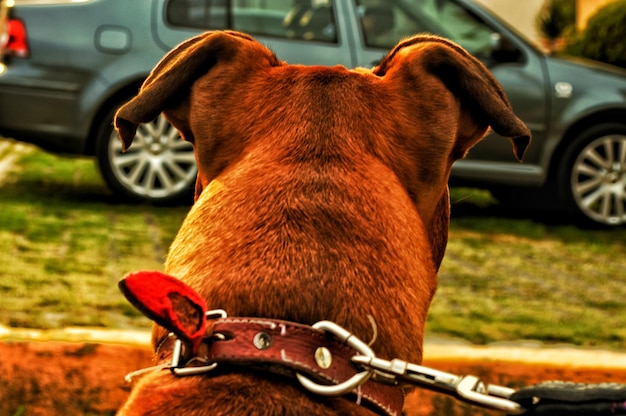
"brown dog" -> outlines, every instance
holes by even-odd
[[[161,111],[194,146],[199,170],[194,204],[170,249],[165,270],[193,287],[212,308],[222,308],[232,316],[275,318],[311,325],[320,320],[332,320],[368,342],[373,337],[372,316],[378,327],[373,349],[379,357],[421,362],[424,325],[436,284],[436,274],[446,246],[449,216],[448,179],[453,162],[461,158],[485,135],[489,127],[512,140],[515,154],[520,160],[530,140],[530,131],[513,113],[502,89],[485,67],[457,45],[434,36],[418,36],[402,41],[373,69],[289,65],[279,60],[271,51],[247,35],[234,32],[209,32],[181,44],[159,63],[144,84],[138,96],[119,110],[115,123],[125,147],[131,146],[137,125],[154,119]],[[372,414],[368,410],[342,398],[324,399],[308,394],[292,380],[250,371],[178,378],[163,370],[143,377],[120,413],[125,415],[308,414]],[[166,337],[166,330],[157,326],[153,334],[155,347]]]

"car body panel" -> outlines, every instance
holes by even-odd
[[[31,142],[50,150],[63,153],[90,154],[94,151],[94,131],[107,120],[100,119],[114,106],[131,97],[150,70],[166,52],[183,41],[202,32],[201,28],[173,24],[167,20],[168,0],[16,0],[13,17],[24,20],[27,30],[30,52],[28,58],[8,57],[5,71],[0,76],[0,134]],[[509,141],[492,134],[472,149],[468,157],[454,164],[452,178],[481,186],[518,185],[538,187],[544,185],[573,129],[601,114],[620,114],[618,121],[626,120],[626,72],[587,63],[562,60],[545,55],[489,11],[469,0],[448,1],[450,25],[429,15],[412,0],[388,0],[403,18],[402,24],[413,32],[398,31],[388,35],[393,42],[418,30],[429,31],[453,38],[481,59],[503,86],[515,110],[532,130],[533,140],[523,164],[514,159]],[[267,34],[251,34],[275,51],[280,59],[296,64],[336,65],[370,67],[378,63],[392,44],[376,47],[368,46],[361,25],[363,11],[362,0],[334,0],[334,39],[313,41],[285,38],[278,26],[281,15],[270,11],[257,15],[241,13],[235,23],[254,22]],[[496,59],[492,53],[494,41],[514,52],[513,59]],[[191,15],[199,11],[190,9],[183,12]]]

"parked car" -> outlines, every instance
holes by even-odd
[[[438,34],[456,41],[485,63],[504,87],[516,112],[533,131],[533,142],[522,165],[513,158],[508,141],[492,136],[474,148],[467,159],[455,163],[451,181],[489,189],[502,201],[513,204],[529,203],[566,209],[579,220],[616,227],[626,223],[626,73],[604,64],[547,56],[486,9],[469,0],[29,0],[2,0],[5,7],[8,1],[15,1],[4,29],[0,83],[0,135],[34,143],[53,152],[95,156],[101,173],[113,192],[139,200],[166,201],[187,194],[197,174],[192,149],[162,116],[140,128],[131,150],[124,154],[110,123],[117,107],[135,94],[152,67],[169,50],[182,41],[205,30],[232,29],[248,32],[274,50],[279,58],[291,63],[372,67],[390,47],[407,35],[423,32]]]

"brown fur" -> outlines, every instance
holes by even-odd
[[[514,153],[521,158],[530,139],[529,130],[514,114],[498,83],[479,62],[453,43],[434,36],[418,36],[400,42],[374,70],[290,65],[278,60],[271,51],[248,36],[234,32],[210,32],[187,41],[165,57],[152,72],[138,96],[119,110],[115,123],[125,146],[130,147],[137,125],[155,118],[161,111],[194,146],[199,170],[194,204],[171,247],[166,264],[166,272],[188,283],[206,299],[209,308],[223,308],[232,316],[269,317],[311,324],[321,320],[333,320],[368,341],[374,333],[368,315],[375,319],[379,333],[372,347],[379,357],[421,362],[424,324],[436,284],[436,276],[447,242],[449,207],[447,183],[453,162],[460,158],[492,128],[501,135],[513,138]],[[182,378],[161,371],[142,378],[120,415],[310,414],[370,414],[342,399],[323,400],[269,375],[252,373]],[[154,328],[155,343],[165,335],[162,328]]]

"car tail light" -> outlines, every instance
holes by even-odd
[[[28,47],[26,30],[25,26],[21,20],[9,18],[6,27],[6,33],[3,40],[2,50],[3,50],[5,56],[15,56],[23,58],[27,57],[29,53]]]

